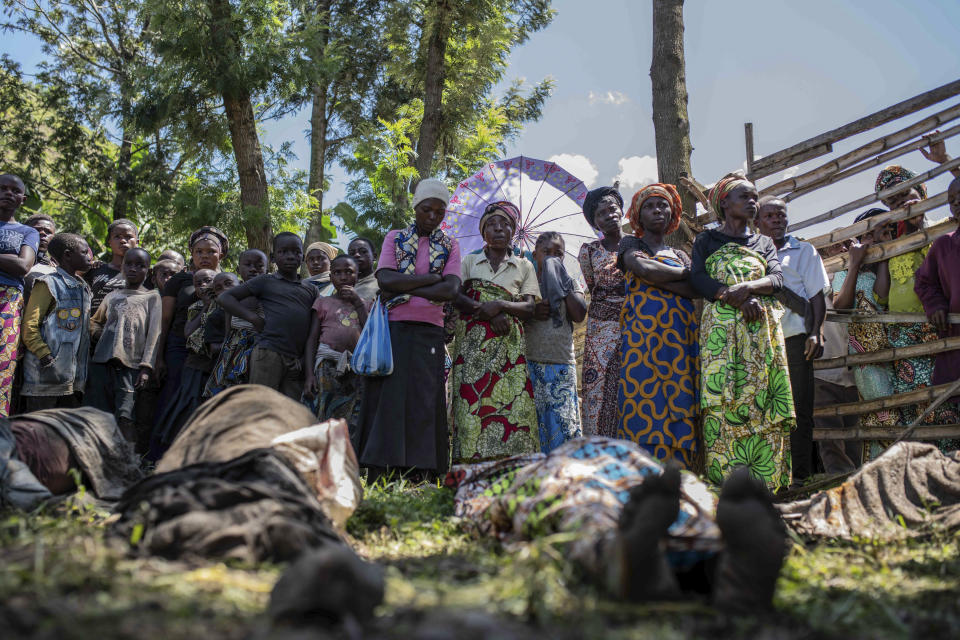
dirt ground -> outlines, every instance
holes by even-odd
[[[401,481],[368,489],[364,502],[348,524],[347,537],[361,555],[386,567],[387,596],[375,620],[337,629],[272,626],[264,613],[271,589],[284,567],[271,565],[248,567],[216,563],[200,566],[131,557],[128,546],[108,542],[104,537],[106,515],[81,498],[28,515],[8,512],[0,515],[0,638],[70,638],[159,638],[396,638],[660,638],[865,638],[952,637],[960,626],[960,555],[957,537],[935,531],[920,541],[795,544],[780,578],[774,615],[731,618],[699,601],[641,606],[612,602],[582,583],[563,560],[558,540],[545,539],[513,550],[465,535],[452,515],[452,494],[443,488],[409,486]]]

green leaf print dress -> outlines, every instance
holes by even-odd
[[[795,426],[795,416],[784,341],[780,320],[784,312],[780,303],[770,296],[757,296],[764,308],[764,317],[757,322],[747,323],[738,309],[718,301],[705,303],[701,326],[701,400],[707,475],[712,482],[719,483],[736,466],[745,465],[772,490],[789,485],[791,480],[790,432]],[[761,254],[735,243],[728,243],[708,257],[705,263],[707,274],[727,286],[759,279],[765,277],[767,262]]]

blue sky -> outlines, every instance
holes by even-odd
[[[887,0],[778,2],[754,0],[688,0],[685,7],[687,81],[695,178],[709,184],[728,171],[742,167],[745,159],[743,123],[753,121],[757,155],[770,153],[960,77],[960,1],[911,0],[907,3]],[[655,150],[651,111],[650,69],[652,6],[647,0],[555,0],[555,22],[512,53],[507,77],[537,81],[549,75],[557,84],[539,122],[529,125],[510,146],[508,154],[557,159],[563,166],[594,187],[620,177],[626,198],[638,184],[655,177]],[[876,172],[868,170],[856,178],[796,200],[789,210],[793,221],[814,215],[871,192]],[[274,146],[292,140],[302,168],[308,166],[308,111],[265,125],[265,141]],[[38,58],[38,45],[25,37],[6,34],[0,49],[30,67]],[[838,154],[957,102],[955,98],[904,120],[834,146]],[[343,172],[333,167],[334,183],[324,202],[333,205],[343,196]],[[901,163],[920,172],[933,166],[917,152],[903,157]],[[932,193],[944,189],[948,178],[942,177],[928,185]],[[804,231],[808,235],[823,232],[835,225],[827,223]],[[953,156],[960,155],[960,138],[947,143]],[[932,212],[932,219],[946,215],[943,209]],[[828,158],[820,158],[804,167],[813,167]],[[839,220],[850,222],[855,212]]]

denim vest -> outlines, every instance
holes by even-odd
[[[55,362],[47,368],[39,367],[39,359],[28,349],[24,356],[24,382],[21,394],[29,396],[61,396],[84,390],[90,353],[89,338],[89,323],[91,300],[91,292],[85,282],[72,276],[58,267],[56,272],[38,277],[36,282],[45,282],[54,300],[55,307],[40,323],[41,336],[50,349]]]

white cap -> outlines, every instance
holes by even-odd
[[[420,181],[415,190],[412,206],[415,207],[420,203],[427,199],[434,198],[441,200],[445,206],[449,203],[450,197],[449,191],[444,183],[435,178],[428,178]]]

